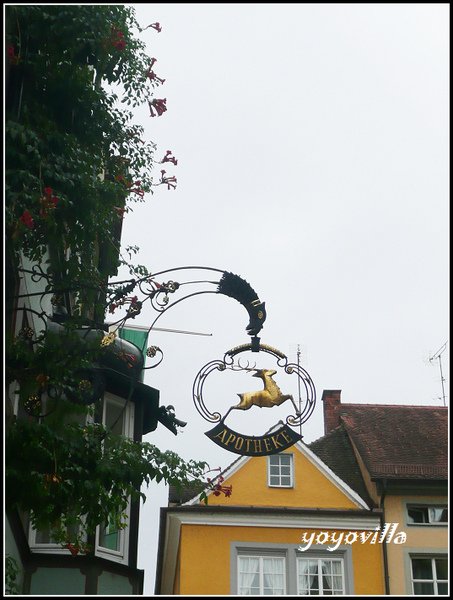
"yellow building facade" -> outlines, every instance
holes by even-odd
[[[405,539],[403,544],[382,544],[386,578],[386,593],[393,595],[448,595],[448,589],[448,408],[439,406],[431,406],[376,404],[341,404],[340,390],[328,390],[323,393],[325,436],[310,446],[324,458],[327,440],[337,443],[339,436],[347,436],[367,491],[370,503],[382,510],[384,522],[397,523],[399,530],[404,531]],[[327,462],[335,469],[340,464],[331,451],[325,455]],[[340,450],[341,457],[345,457],[345,452]]]
[[[448,410],[444,407],[401,405],[341,404],[339,390],[325,390],[322,397],[324,412],[325,435],[308,446],[301,442],[274,456],[240,457],[222,473],[224,486],[231,486],[232,496],[210,493],[207,506],[195,498],[170,490],[169,506],[161,510],[160,533],[155,594],[184,595],[448,595]]]
[[[387,496],[385,504],[385,514],[387,519],[401,524],[405,531],[407,538],[405,544],[398,546],[392,545],[388,547],[388,557],[391,594],[400,595],[424,594],[429,595],[443,595],[448,593],[447,552],[449,541],[446,510],[447,510],[447,497],[443,495],[428,495],[425,489],[425,495],[413,495],[409,489],[405,495],[401,493]],[[442,520],[430,521],[430,514]],[[412,513],[420,522],[413,522]]]
[[[371,507],[350,485],[341,479],[303,443],[299,442],[284,452],[273,456],[241,457],[223,473],[223,485],[232,486],[232,497],[210,493],[207,506],[195,498],[183,504],[162,509],[156,588],[156,594],[197,595],[276,595],[315,594],[381,595],[385,593],[385,583],[382,544],[378,541],[383,524],[381,511]]]

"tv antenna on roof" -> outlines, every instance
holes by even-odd
[[[444,382],[445,380],[443,376],[442,367],[441,356],[443,352],[444,352],[446,348],[447,342],[445,342],[441,347],[434,355],[429,358],[430,363],[431,362],[436,359],[440,360],[439,361],[440,374],[442,389],[442,393],[443,405],[446,406],[445,397]]]

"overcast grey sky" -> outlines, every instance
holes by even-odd
[[[235,272],[248,281],[266,303],[267,317],[260,339],[288,355],[293,362],[300,344],[302,365],[310,374],[317,388],[318,405],[303,431],[308,443],[323,435],[321,396],[324,389],[342,389],[342,402],[365,403],[442,405],[439,363],[428,359],[448,340],[449,269],[449,4],[158,4],[133,5],[142,28],[158,20],[163,32],[148,29],[141,34],[155,63],[154,72],[167,80],[154,96],[167,99],[167,113],[151,119],[147,107],[137,112],[137,119],[144,125],[146,138],[158,144],[157,159],[171,148],[179,165],[166,164],[167,175],[177,175],[177,190],[158,189],[125,218],[123,245],[136,244],[142,249],[137,259],[153,272],[184,265],[204,265]],[[160,389],[162,405],[174,404],[177,416],[189,424],[177,438],[162,427],[144,439],[189,458],[207,459],[213,467],[225,467],[237,457],[216,447],[203,433],[211,428],[194,409],[191,386],[199,369],[210,360],[222,357],[226,350],[250,340],[244,330],[249,320],[244,307],[224,296],[210,295],[189,299],[166,313],[157,326],[211,333],[210,338],[155,332],[151,340],[166,352],[163,365],[146,373],[145,382]],[[145,594],[153,594],[159,506],[167,505],[165,486],[152,486],[142,512],[138,567],[145,569]],[[253,407],[254,435],[265,433],[268,417]],[[449,343],[441,357],[447,394]],[[145,310],[135,323],[148,326],[155,315]]]

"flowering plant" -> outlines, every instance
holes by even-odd
[[[85,374],[100,353],[108,352],[114,340],[107,334],[92,344],[82,343],[75,330],[82,325],[103,324],[108,301],[108,280],[124,262],[119,249],[122,216],[131,210],[130,204],[153,192],[154,143],[144,141],[144,128],[134,123],[132,109],[148,102],[152,116],[161,116],[167,111],[166,99],[154,98],[155,89],[166,81],[156,75],[139,34],[150,27],[158,34],[163,27],[156,22],[140,30],[132,7],[124,5],[7,5],[6,9],[5,138],[6,303],[7,325],[6,361],[8,382],[18,383],[20,418],[7,415],[5,479],[6,508],[29,512],[34,527],[48,529],[56,539],[73,554],[89,551],[83,539],[93,534],[96,526],[111,519],[122,528],[127,498],[144,499],[140,486],[153,480],[183,485],[201,478],[207,464],[184,460],[172,452],[162,452],[152,445],[113,436],[100,425],[67,425],[66,415],[79,422],[97,407],[86,407],[85,398],[94,384]],[[44,293],[67,298],[65,303],[56,302],[56,308],[70,307],[60,336],[47,331],[39,335],[25,322],[18,336],[14,335],[14,318],[22,318],[17,302],[18,271],[25,257],[47,277]],[[118,306],[128,303],[128,316],[133,317],[142,309],[132,285],[116,289],[114,301]],[[126,353],[123,361],[133,370],[135,357]],[[46,414],[43,400],[44,394],[54,402]],[[79,534],[67,537],[72,525],[77,525]],[[132,271],[144,274],[144,266],[129,266]],[[165,183],[174,187],[176,179],[169,177]],[[164,161],[176,163],[168,152]],[[45,320],[44,313],[34,312],[34,316]]]

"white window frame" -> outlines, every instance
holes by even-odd
[[[440,554],[433,555],[423,554],[410,554],[410,575],[411,581],[412,595],[422,595],[415,593],[415,583],[433,583],[434,595],[439,595],[438,587],[438,583],[444,583],[448,585],[448,580],[440,579],[437,578],[437,574],[435,561],[440,559],[447,560],[448,564],[448,558],[447,554],[440,555]],[[414,579],[413,574],[413,565],[412,561],[418,559],[431,560],[431,567],[432,579]]]
[[[406,524],[410,526],[425,527],[444,527],[448,526],[448,516],[446,521],[430,521],[430,509],[436,508],[448,510],[448,505],[441,502],[439,503],[427,503],[407,502],[405,514],[406,514]],[[409,518],[409,509],[415,509],[426,510],[427,512],[428,522],[412,522]]]
[[[343,557],[339,556],[331,556],[325,555],[309,555],[305,556],[299,555],[297,557],[297,571],[296,575],[297,591],[298,595],[345,595],[346,591],[345,578],[345,566]],[[300,585],[300,566],[302,561],[317,561],[318,594],[301,594]],[[342,585],[341,589],[341,593],[335,594],[332,593],[326,594],[323,585],[323,581],[322,562],[328,562],[326,561],[335,562],[339,562],[341,567],[341,572],[337,576],[341,576],[341,581]]]
[[[100,526],[97,527],[95,538],[95,555],[106,559],[124,564],[128,564],[129,549],[129,530],[130,508],[130,501],[124,512],[127,516],[128,525],[123,529],[119,530],[119,551],[112,550],[99,545],[100,533]],[[133,438],[134,428],[134,403],[108,392],[104,394],[102,409],[102,423],[105,425],[107,405],[110,401],[120,407],[124,407],[123,429],[122,434],[126,437]],[[37,532],[30,523],[29,528],[29,542],[30,548],[33,552],[47,554],[56,554],[67,555],[71,554],[69,550],[56,543],[40,543],[36,541]],[[93,422],[92,418],[88,416],[86,422]]]
[[[281,453],[268,456],[267,464],[268,486],[274,488],[284,488],[288,489],[294,487],[294,458],[292,453]],[[290,484],[285,484],[281,483],[283,477],[287,477],[286,475],[282,475],[281,470],[282,465],[280,461],[280,457],[289,457],[290,480]],[[278,477],[279,483],[271,483],[271,467],[278,467],[279,471]],[[272,464],[272,460],[276,458],[276,456],[279,460],[278,465]],[[272,475],[272,477],[276,477],[276,475]]]
[[[100,546],[101,526],[97,527],[96,532],[95,555],[106,559],[124,564],[128,564],[129,548],[129,540],[130,500],[127,507],[124,512],[127,518],[127,524],[125,528],[118,530],[119,542],[119,550],[114,550]],[[133,439],[134,429],[134,406],[133,402],[128,402],[123,398],[117,396],[107,391],[104,395],[102,421],[105,426],[106,422],[107,405],[111,403],[124,410],[122,436]]]
[[[237,556],[237,595],[248,595],[240,593],[240,587],[239,583],[240,579],[240,563],[241,559],[246,558],[258,559],[259,563],[259,595],[264,595],[264,576],[263,559],[268,558],[281,560],[283,565],[283,595],[286,595],[287,583],[286,584],[287,574],[287,562],[285,554],[279,553],[273,553],[263,552],[259,553],[253,552],[244,552],[240,551]]]
[[[242,542],[236,541],[230,543],[230,563],[231,567],[230,578],[230,595],[239,595],[240,576],[239,571],[239,556],[254,557],[285,557],[285,595],[297,596],[299,585],[299,570],[298,559],[341,560],[341,570],[343,591],[342,595],[354,596],[354,574],[351,545],[342,545],[332,552],[327,550],[324,545],[315,545],[305,552],[300,551],[299,546],[294,544],[288,544],[249,542]]]
[[[46,543],[41,543],[36,541],[37,535],[39,532],[34,528],[30,522],[29,529],[29,544],[30,548],[33,552],[45,554],[54,554],[69,555],[71,554],[70,550],[63,547],[60,544],[52,542]],[[84,537],[83,541],[86,542],[86,538]]]
[[[38,553],[49,554],[49,553],[54,554],[69,555],[71,554],[70,550],[63,547],[59,544],[54,542],[45,543],[37,542],[37,536],[39,531],[34,528],[31,522],[29,524],[29,530],[28,537],[30,549],[34,552]],[[86,419],[86,423],[93,423],[93,418],[91,415],[87,415]],[[45,407],[45,402],[47,397],[44,393],[42,400]],[[87,542],[86,535],[82,539],[83,542]]]

